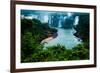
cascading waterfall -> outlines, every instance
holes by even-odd
[[[59,20],[58,27],[61,28],[62,27],[61,20]]]
[[[60,28],[62,27],[62,23],[63,25],[65,20],[64,17],[65,16],[60,15],[59,17],[58,26]]]
[[[75,19],[74,24],[75,26],[78,25],[79,20],[79,16],[76,16]]]

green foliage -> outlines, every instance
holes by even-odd
[[[48,59],[48,60],[57,61],[61,61],[68,58],[64,57],[66,56],[66,52],[65,54],[66,48],[65,47],[58,44],[59,45],[48,47],[47,47],[46,51],[50,53],[51,54],[49,58]]]
[[[28,19],[21,19],[21,34],[23,34],[28,31],[28,32],[32,32],[32,24],[33,24],[32,20]]]
[[[31,57],[32,54],[36,53],[41,50],[40,47],[40,46],[32,36],[32,33],[30,32],[26,32],[23,36],[22,34],[21,41],[21,56],[22,54],[21,58],[24,59],[28,57]]]
[[[80,44],[78,45],[72,49],[72,53],[70,57],[70,59],[75,60],[75,59],[80,60],[84,59],[82,60],[87,59],[89,59],[89,50],[86,48],[85,48],[83,44]]]
[[[25,58],[28,60],[25,62],[39,62],[54,61],[61,61],[76,60],[82,60],[89,59],[89,50],[85,48],[84,47],[81,43],[80,45],[78,45],[72,49],[66,49],[64,46],[58,45],[50,47],[46,48],[48,49],[43,49],[40,51],[36,53],[33,53],[31,57],[29,58]]]
[[[31,57],[29,56],[33,53],[34,49],[33,50],[34,46],[33,48],[34,40],[32,37],[32,33],[28,32],[26,32],[26,34],[21,37],[21,49],[22,47],[21,52],[21,56],[22,54],[21,58],[24,59],[26,57]]]

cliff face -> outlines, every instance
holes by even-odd
[[[80,13],[79,17],[79,21],[77,26],[76,24],[75,30],[78,32],[75,33],[75,37],[76,36],[80,38],[84,41],[89,40],[89,23],[90,25],[89,21],[90,23],[89,18],[89,14],[83,14],[81,15]]]

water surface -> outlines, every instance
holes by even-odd
[[[76,46],[76,45],[81,43],[81,40],[75,36],[73,35],[76,31],[72,28],[73,29],[67,29],[59,28],[55,28],[59,31],[57,32],[58,36],[57,37],[51,40],[44,44],[44,48],[51,46],[57,45],[58,44],[62,45],[66,47],[66,49],[70,49]]]

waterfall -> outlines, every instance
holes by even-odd
[[[48,15],[44,15],[43,20],[43,22],[47,23],[49,19]]]
[[[58,27],[61,28],[62,27],[61,20],[59,20]]]
[[[75,19],[74,24],[75,26],[78,25],[79,20],[79,16],[76,16]]]

